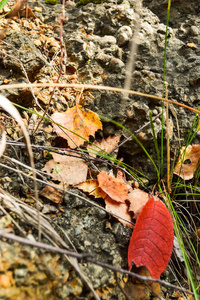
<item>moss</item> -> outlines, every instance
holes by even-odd
[[[58,3],[58,0],[45,0],[45,3],[48,4],[54,5]]]
[[[77,6],[84,5],[85,5],[89,3],[99,4],[104,2],[107,0],[81,0],[76,4]]]

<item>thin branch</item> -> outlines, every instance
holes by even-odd
[[[20,89],[20,88],[41,87],[60,87],[77,88],[82,89],[80,88],[95,90],[104,90],[122,93],[127,93],[132,95],[136,95],[150,99],[155,99],[155,100],[167,102],[190,110],[200,115],[200,111],[181,103],[168,99],[167,99],[149,94],[139,92],[131,90],[124,90],[123,88],[119,88],[107,86],[94,85],[86,84],[79,84],[59,83],[34,83],[32,84],[18,84],[2,85],[0,86],[0,90]]]
[[[141,281],[148,282],[154,282],[159,283],[162,285],[178,290],[184,292],[188,294],[193,295],[193,293],[185,289],[169,283],[165,281],[158,279],[153,278],[139,275],[130,271],[124,270],[126,269],[117,268],[111,265],[97,261],[93,260],[94,259],[87,258],[87,261],[91,263],[93,263],[102,267],[110,270],[114,272],[120,272],[118,273],[126,274]]]
[[[135,13],[136,11],[135,24],[134,33],[132,37],[131,44],[131,46],[128,60],[126,68],[126,75],[124,87],[125,90],[129,90],[131,88],[131,84],[132,74],[134,71],[136,58],[138,46],[137,42],[140,29],[140,16],[142,4],[142,0],[137,0],[135,3]],[[128,94],[126,91],[124,94],[123,100],[127,99],[128,98]]]
[[[20,237],[10,233],[7,232],[9,231],[4,230],[0,230],[0,236],[5,238],[10,239],[23,244],[35,247],[40,248],[54,252],[61,254],[65,254],[78,259],[83,259],[91,257],[95,256],[94,255],[89,253],[81,253],[81,254],[64,249],[56,247],[43,243],[30,240],[29,239]]]

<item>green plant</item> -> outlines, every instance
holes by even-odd
[[[1,0],[0,3],[0,9],[1,9],[6,5],[9,0]]]
[[[58,3],[58,0],[45,0],[46,5],[47,4],[54,5]]]

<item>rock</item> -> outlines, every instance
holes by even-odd
[[[132,34],[132,30],[130,26],[123,26],[118,30],[117,35],[117,43],[120,47],[125,45],[129,40],[130,42],[133,32]]]
[[[0,63],[3,68],[11,70],[20,74],[24,75],[24,68],[28,76],[30,81],[32,81],[36,75],[46,63],[46,62],[40,51],[36,48],[33,42],[25,35],[20,34],[20,32],[15,32],[5,38],[6,46],[4,46],[7,55],[0,59]]]

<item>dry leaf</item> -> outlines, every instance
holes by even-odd
[[[33,12],[29,7],[27,7],[19,11],[20,17],[29,18],[37,18]]]
[[[46,185],[44,189],[41,191],[40,195],[50,200],[55,203],[59,203],[58,204],[62,202],[63,196],[64,193],[61,191],[54,188],[50,186]]]
[[[75,186],[85,192],[90,194],[91,195],[92,195],[96,198],[102,198],[104,199],[107,195],[98,185],[98,180],[96,179],[92,179],[88,180],[84,182],[77,185]]]
[[[24,5],[24,4],[23,0],[18,0],[15,5],[13,9],[8,13],[6,17],[9,18],[11,18],[15,16],[18,16],[19,11]]]
[[[137,188],[136,188],[129,193],[127,198],[130,203],[129,210],[130,211],[134,213],[134,218],[137,219],[137,218],[145,204],[146,204],[149,198],[149,194]]]
[[[71,148],[75,148],[78,146],[83,145],[85,141],[84,139],[88,140],[90,135],[93,136],[98,129],[102,129],[102,124],[97,114],[89,110],[86,112],[79,107],[81,106],[74,106],[63,113],[59,113],[57,112],[52,115],[53,120],[63,126],[67,128],[69,130],[66,135],[57,125],[53,124],[53,127],[57,134],[66,139],[67,139],[68,143]],[[75,132],[74,133],[70,132],[71,131]]]
[[[133,219],[134,218],[136,220],[142,209],[149,199],[149,194],[137,188],[134,188],[128,195],[127,200],[130,202],[129,211],[134,213]],[[154,200],[156,201],[160,201],[160,199],[156,196],[154,196]]]
[[[90,145],[87,147],[88,151],[92,157],[96,157],[98,154],[95,152],[99,152],[104,151],[108,153],[112,152],[117,146],[120,140],[121,136],[117,136],[113,135],[115,136],[110,136],[106,139],[103,138],[101,142],[94,141],[93,145]],[[93,146],[96,145],[97,147]],[[102,149],[99,149],[100,148]]]
[[[132,219],[131,215],[128,211],[128,207],[126,203],[119,203],[115,201],[113,201],[108,195],[105,199],[106,207],[105,207],[107,211],[109,211],[129,221],[132,221]],[[133,228],[133,225],[121,219],[117,218],[123,225],[128,227]]]
[[[193,178],[194,174],[197,169],[199,165],[200,159],[200,146],[199,144],[197,145],[189,145],[187,148],[183,147],[181,149],[179,158],[175,168],[174,173],[175,174],[179,176],[183,179],[185,180],[189,180]],[[187,159],[189,163],[185,163],[186,161]]]
[[[51,175],[53,175],[53,180],[56,180],[61,181],[65,184],[68,184],[75,185],[86,180],[87,176],[88,167],[86,163],[80,158],[76,157],[72,157],[55,153],[52,152],[53,159],[47,162],[42,170],[43,171],[45,171]],[[71,153],[66,151],[66,155]]]
[[[127,199],[128,189],[125,183],[122,179],[115,178],[106,174],[104,170],[97,175],[99,186],[111,199],[118,202],[122,202],[122,203]]]

